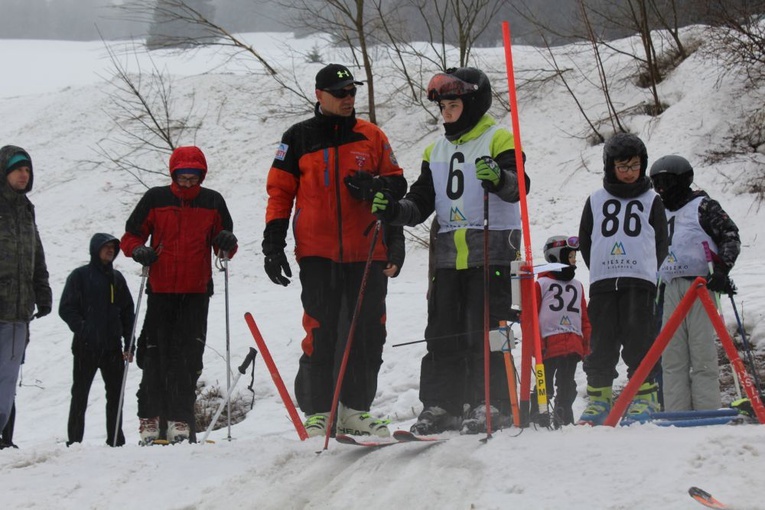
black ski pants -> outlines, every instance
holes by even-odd
[[[144,370],[138,392],[138,416],[144,418],[160,416],[168,420],[188,422],[193,431],[194,425],[194,407],[196,399],[196,385],[203,368],[203,356],[205,348],[209,299],[208,294],[148,294],[147,299],[147,308],[144,327],[142,332],[139,365]]]
[[[378,373],[382,364],[382,354],[386,336],[386,310],[387,278],[383,273],[385,262],[372,262],[363,296],[358,296],[366,263],[337,263],[325,258],[305,257],[300,260],[301,301],[304,309],[303,324],[306,334],[302,344],[303,353],[295,383],[295,392],[299,407],[307,415],[331,411],[335,382],[348,336],[342,334],[351,322],[357,301],[361,297],[361,306],[356,325],[340,397],[340,401],[347,407],[358,410],[369,410],[376,394]]]
[[[71,399],[68,423],[68,440],[67,445],[82,442],[84,436],[85,418],[89,394],[96,372],[100,371],[105,385],[106,395],[106,443],[111,446],[115,444],[114,439],[115,428],[119,407],[119,402],[124,371],[124,359],[121,351],[103,351],[81,348],[74,351],[73,374],[73,381],[71,391]],[[122,446],[125,442],[120,418],[116,446]]]
[[[421,361],[420,398],[425,408],[438,406],[455,416],[461,416],[465,402],[472,408],[485,401],[484,362],[484,276],[482,266],[460,270],[452,269],[436,269],[428,301],[428,319],[425,335],[428,351]],[[492,266],[490,270],[489,295],[490,328],[498,328],[500,320],[506,320],[510,311],[511,301],[510,267]],[[510,403],[503,357],[502,352],[491,352],[490,357],[490,402],[504,414],[510,414]]]
[[[628,287],[606,292],[591,293],[588,308],[588,313],[592,327],[591,340],[591,353],[585,358],[583,366],[589,385],[593,387],[610,387],[617,376],[616,366],[621,352],[621,356],[627,366],[627,374],[630,379],[655,341],[656,333],[655,300],[656,292],[645,287]],[[655,379],[657,368],[654,367],[646,380],[651,382]]]

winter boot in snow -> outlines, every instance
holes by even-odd
[[[451,415],[443,408],[436,406],[432,406],[424,409],[420,414],[416,423],[411,426],[410,432],[417,435],[428,435],[437,434],[449,430],[459,430],[462,422],[462,417]]]
[[[602,425],[611,410],[612,404],[612,387],[594,387],[587,385],[587,392],[589,399],[589,403],[583,412],[579,419],[578,424],[596,426]]]
[[[391,420],[383,419],[375,419],[369,412],[356,410],[346,407],[340,402],[336,430],[337,434],[344,434],[362,436],[372,435],[380,437],[390,437],[390,432],[387,426]]]
[[[644,382],[639,389],[629,406],[626,415],[622,420],[621,425],[628,425],[636,422],[643,423],[650,420],[653,413],[657,412],[661,409],[658,400],[658,384],[654,382]]]
[[[188,423],[181,421],[176,421],[168,420],[167,431],[167,438],[169,443],[177,443],[189,440],[190,432]]]
[[[159,416],[151,418],[139,418],[140,426],[139,424],[140,445],[145,446],[150,445],[159,437]]]
[[[461,434],[477,434],[487,432],[486,421],[486,405],[483,403],[478,405],[469,412],[466,419],[462,420]],[[511,417],[501,414],[496,407],[490,406],[491,413],[492,429],[496,431],[513,425]]]
[[[317,413],[312,415],[308,415],[306,421],[304,422],[304,426],[309,437],[314,437],[319,436],[323,437],[326,435],[327,425],[330,413],[326,412],[327,413]]]

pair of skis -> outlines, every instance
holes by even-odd
[[[688,491],[689,495],[696,501],[708,508],[719,509],[727,509],[731,507],[729,507],[715,498],[709,493],[697,487],[691,487]]]
[[[415,442],[432,444],[444,441],[444,438],[420,436],[414,434],[408,431],[402,430],[393,431],[393,440],[360,440],[352,436],[343,434],[335,436],[336,441],[343,444],[371,448],[380,448],[398,444]]]

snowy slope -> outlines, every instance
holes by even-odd
[[[569,509],[696,508],[685,491],[696,484],[740,508],[764,508],[758,484],[765,454],[765,429],[755,426],[672,429],[648,425],[628,428],[501,431],[485,446],[476,437],[455,435],[438,445],[400,445],[373,452],[332,443],[320,456],[322,440],[299,442],[261,359],[256,361],[254,410],[232,430],[233,442],[225,442],[225,429],[212,433],[217,444],[138,448],[135,394],[141,371],[131,366],[125,403],[125,427],[129,445],[117,450],[105,447],[103,383],[93,382],[84,444],[65,447],[71,373],[70,332],[56,314],[32,323],[32,338],[17,399],[19,410],[15,440],[21,449],[0,453],[1,508],[165,508],[169,509],[238,508],[296,509],[309,508]],[[6,73],[0,85],[0,141],[29,149],[36,167],[33,194],[56,302],[69,272],[87,260],[87,243],[95,231],[123,234],[125,220],[144,190],[133,178],[96,159],[95,145],[117,133],[105,112],[109,107],[108,62],[101,44],[0,40],[0,69],[24,69],[14,77]],[[302,336],[298,281],[286,288],[274,286],[263,273],[260,246],[265,204],[265,177],[282,131],[308,113],[292,113],[301,105],[265,76],[211,54],[152,55],[159,67],[168,69],[182,104],[193,102],[203,125],[193,141],[206,152],[210,170],[205,184],[226,196],[241,248],[230,266],[231,359],[237,366],[253,342],[242,317],[247,310],[254,315],[289,388],[295,375]],[[684,154],[696,167],[696,183],[717,198],[741,228],[743,252],[732,275],[741,289],[736,299],[755,345],[765,339],[765,274],[758,251],[765,230],[755,197],[744,192],[743,181],[765,158],[729,158],[709,167],[704,156],[724,148],[741,120],[762,106],[762,93],[732,76],[717,80],[714,63],[693,55],[661,85],[659,93],[671,107],[660,117],[626,116],[628,128],[646,140],[651,160],[668,153]],[[529,207],[534,258],[541,260],[541,246],[548,235],[575,234],[585,197],[600,185],[602,174],[601,146],[588,146],[584,121],[561,84],[552,82],[520,92],[521,137],[532,182]],[[393,419],[393,428],[407,428],[420,409],[418,394],[419,361],[425,344],[392,348],[392,344],[420,339],[425,326],[427,252],[410,242],[403,272],[390,286],[388,313],[389,334],[374,411]],[[380,86],[380,120],[410,181],[417,177],[422,149],[441,132],[422,110],[403,111],[389,96],[391,89]],[[216,273],[203,381],[225,385],[225,322],[222,274]],[[276,60],[310,92],[318,65],[292,60],[284,45],[306,52],[318,41],[285,39],[286,35],[255,34],[247,36],[260,51]],[[617,102],[627,108],[648,93],[633,86],[635,68],[622,55],[607,60]],[[473,50],[499,90],[506,90],[502,48]],[[534,48],[514,48],[517,73],[550,67]],[[577,95],[594,118],[604,114],[603,98],[586,83],[576,82]],[[556,50],[565,66],[586,68],[588,55],[575,46]],[[139,284],[139,266],[121,256],[116,263],[136,295]],[[324,48],[326,61],[350,61],[337,50]],[[729,329],[733,330],[731,303],[725,303]],[[168,178],[158,175],[151,185],[165,184]],[[244,379],[237,389],[248,399]],[[579,390],[583,393],[584,377],[578,374]],[[588,280],[584,266],[577,277]],[[579,398],[574,412],[585,407]]]

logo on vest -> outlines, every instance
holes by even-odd
[[[611,253],[611,255],[616,256],[625,256],[627,255],[626,251],[622,242],[617,241],[612,248]]]
[[[564,315],[561,319],[559,325],[565,327],[570,327],[572,326],[572,322],[568,316],[566,315]]]
[[[669,264],[674,264],[678,263],[678,260],[674,252],[670,251],[667,257],[666,262]]]
[[[465,222],[466,218],[464,214],[462,213],[458,207],[452,207],[450,213],[450,222]]]

